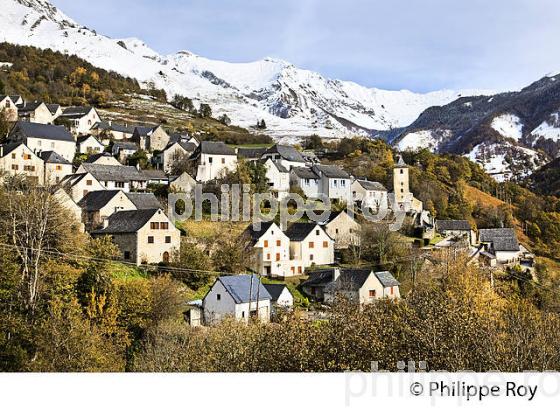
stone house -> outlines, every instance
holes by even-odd
[[[333,212],[331,211],[323,226],[330,237],[334,239],[335,243],[335,249],[339,250],[342,249],[347,249],[351,246],[359,246],[360,242],[360,237],[361,227],[355,219],[349,215],[347,211],[343,211]]]
[[[372,210],[374,214],[382,210],[387,210],[389,206],[388,201],[388,191],[381,183],[377,182],[357,179],[352,183],[351,188],[353,201],[360,205],[362,209],[366,208]]]
[[[22,142],[16,142],[14,143],[9,143],[4,145],[0,145],[0,169],[10,175],[24,175],[39,186],[44,184],[44,161]]]
[[[70,121],[70,130],[75,135],[89,134],[93,126],[101,121],[100,117],[97,111],[94,107],[69,107],[64,109],[62,113],[58,118]]]
[[[197,171],[196,180],[200,182],[207,182],[222,177],[228,172],[235,171],[237,164],[237,155],[234,150],[222,142],[202,141],[190,158],[195,162]]]
[[[74,158],[76,150],[76,143],[73,137],[64,127],[47,124],[42,124],[19,121],[12,129],[7,139],[11,142],[22,142],[26,144],[28,148],[37,154],[43,151],[54,151],[71,163]]]
[[[81,154],[98,154],[104,152],[105,146],[92,135],[87,135],[78,137],[76,142],[77,146],[77,152]]]
[[[375,272],[370,269],[343,269],[335,268],[333,274],[333,281],[326,286],[324,290],[324,302],[328,304],[333,304],[337,297],[343,297],[351,302],[366,305],[374,302],[380,299],[396,299],[400,298],[400,284],[389,271]]]
[[[76,222],[80,222],[80,231],[85,233],[85,228],[82,222],[81,224],[82,216],[82,210],[66,191],[63,188],[59,187],[54,191],[53,195],[60,205],[70,213],[74,217]]]
[[[495,256],[497,262],[503,264],[509,264],[518,262],[523,255],[523,251],[519,243],[514,229],[510,228],[496,228],[492,229],[479,229],[479,241],[483,246],[485,251]]]
[[[171,261],[174,255],[180,248],[180,232],[171,222],[161,209],[148,209],[146,210],[133,210],[116,212],[107,219],[103,229],[92,231],[91,236],[96,237],[109,235],[120,250],[124,261],[132,262],[138,265],[147,264],[167,263]]]
[[[215,324],[228,317],[232,317],[239,321],[247,323],[250,318],[256,318],[265,323],[270,321],[271,311],[271,296],[261,282],[257,275],[238,275],[234,276],[219,276],[204,298],[202,304],[204,315],[205,323],[210,325]]]
[[[137,190],[144,191],[147,187],[148,178],[139,171],[136,167],[119,165],[107,165],[83,163],[78,169],[78,173],[87,172],[94,176],[98,181],[102,183],[105,189],[117,189],[129,192],[132,190]]]
[[[291,262],[290,255],[290,241],[287,235],[273,222],[261,223],[260,229],[256,230],[251,224],[244,233],[250,240],[250,244],[254,251],[253,259],[248,267],[258,274],[270,277],[286,277],[293,276],[296,272]]]
[[[51,185],[60,183],[67,175],[71,175],[73,172],[73,165],[68,161],[57,153],[53,151],[42,151],[39,155],[43,161],[44,165],[44,178],[45,184]]]
[[[302,274],[302,270],[314,265],[329,265],[334,263],[334,241],[320,225],[311,223],[292,223],[285,232],[290,241],[290,259],[295,262],[297,261],[298,266],[293,266],[295,271],[294,274]]]
[[[87,172],[84,172],[67,175],[60,183],[61,187],[70,195],[74,202],[78,203],[85,196],[90,192],[104,190],[105,188],[93,175]]]
[[[94,230],[101,229],[108,218],[115,213],[121,211],[134,210],[138,209],[135,205],[123,191],[117,190],[103,190],[99,191],[93,191],[84,196],[77,204],[82,210],[81,220],[88,232]]]
[[[195,188],[197,183],[195,179],[190,175],[186,172],[183,172],[182,174],[176,177],[170,177],[169,190],[170,192],[177,193],[181,192],[190,194]]]
[[[436,232],[440,234],[443,238],[464,239],[467,241],[469,245],[474,246],[477,242],[475,233],[470,224],[467,220],[436,220],[435,222]]]
[[[30,122],[34,123],[43,124],[51,124],[54,120],[51,112],[45,103],[41,102],[30,102],[28,103],[24,103],[18,106],[18,116],[20,121]]]
[[[136,153],[139,149],[135,142],[128,141],[114,141],[112,148],[112,155],[118,158],[121,163],[126,163],[127,158]]]
[[[4,112],[3,113],[5,117],[8,122],[16,122],[18,119],[18,108],[15,103],[10,96],[4,95],[0,95],[0,113]]]
[[[193,154],[197,147],[196,143],[181,141],[172,141],[166,146],[162,152],[157,155],[154,159],[156,166],[161,169],[166,173],[170,173],[174,164],[175,163],[188,158]]]
[[[93,125],[91,132],[99,138],[103,140],[108,142],[111,140],[127,140],[132,138],[135,128],[126,124],[120,124],[114,123],[110,121],[101,121]]]
[[[131,140],[137,144],[141,150],[152,152],[155,151],[162,151],[169,143],[170,137],[161,125],[153,127],[137,126],[134,131]]]

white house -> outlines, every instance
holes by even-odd
[[[82,173],[77,173],[66,176],[60,183],[61,187],[69,194],[73,201],[77,203],[91,191],[105,190],[105,187],[94,177],[90,173],[84,172]]]
[[[73,137],[64,127],[46,124],[33,123],[19,121],[12,129],[8,138],[12,142],[22,142],[26,144],[28,148],[37,154],[43,151],[54,151],[71,163],[74,158],[76,150],[76,143]]]
[[[135,205],[123,191],[117,190],[101,190],[90,192],[86,195],[78,202],[78,206],[82,209],[81,219],[85,226],[87,231],[100,229],[108,218],[115,213],[121,211],[134,210],[138,209]]]
[[[35,183],[41,185],[44,183],[44,161],[38,156],[23,143],[21,142],[16,142],[3,145],[0,145],[0,170],[5,172],[10,175],[24,175]]]
[[[304,269],[314,265],[328,265],[334,263],[334,241],[319,224],[307,223],[294,223],[287,228],[286,235],[290,241],[290,258],[293,264],[297,263],[294,274],[301,274]]]
[[[222,177],[228,172],[235,171],[237,164],[237,155],[234,150],[222,142],[202,141],[190,158],[197,164],[197,171],[196,180],[200,182],[204,182],[216,179]]]
[[[78,168],[77,173],[89,173],[95,177],[98,181],[102,183],[105,189],[117,189],[129,192],[132,190],[146,190],[149,178],[142,174],[136,167],[119,165],[108,165],[84,163]]]
[[[62,107],[58,104],[45,104],[51,114],[51,122],[54,122],[63,112]]]
[[[176,177],[170,178],[169,189],[170,192],[179,193],[177,192],[187,193],[191,193],[195,188],[197,183],[195,179],[191,175],[184,171],[182,174]]]
[[[290,241],[286,234],[273,222],[261,223],[259,230],[254,229],[253,224],[248,227],[244,234],[250,238],[250,242],[255,252],[254,259],[249,267],[258,274],[270,277],[284,277],[293,276],[296,272],[290,260]]]
[[[42,124],[50,124],[54,120],[51,112],[45,103],[41,102],[31,102],[27,103],[24,103],[18,106],[18,114],[20,121],[32,122]]]
[[[486,252],[494,255],[498,263],[506,264],[518,262],[524,253],[519,243],[515,231],[511,228],[496,228],[494,229],[479,229],[479,241],[485,248]]]
[[[277,306],[288,309],[293,307],[294,303],[294,298],[292,294],[288,288],[285,284],[264,284],[264,286],[267,290],[271,297],[271,301],[273,308]]]
[[[324,302],[330,304],[335,302],[337,297],[345,297],[348,301],[362,305],[370,304],[380,299],[400,299],[400,284],[389,271],[375,272],[370,269],[343,269],[335,268],[333,271],[333,281],[326,285],[324,292]]]
[[[12,100],[10,96],[4,95],[0,95],[0,113],[3,113],[5,117],[8,122],[14,122],[18,120],[18,108]]]
[[[346,201],[350,201],[352,197],[351,192],[352,179],[348,173],[339,167],[331,165],[314,165],[312,168],[315,173],[320,177],[320,187],[318,191],[332,200]]]
[[[375,214],[381,210],[387,210],[389,205],[388,202],[388,191],[381,183],[377,182],[357,179],[352,184],[351,188],[353,201],[359,203],[363,209],[367,208],[371,209]]]
[[[44,151],[39,154],[44,163],[44,178],[45,184],[57,184],[61,182],[67,175],[71,175],[73,171],[73,167],[71,163],[57,153],[53,151]]]
[[[351,246],[358,246],[360,243],[360,237],[361,227],[356,220],[345,211],[333,212],[331,211],[328,217],[324,223],[324,227],[327,233],[335,242],[335,249],[347,249]]]
[[[271,296],[261,282],[257,275],[239,275],[235,276],[219,276],[216,281],[204,298],[202,305],[206,324],[214,324],[228,317],[247,323],[251,317],[266,323],[270,321],[271,311]]]
[[[293,188],[300,188],[303,192],[306,197],[311,198],[318,198],[321,192],[321,180],[319,176],[312,169],[303,167],[293,167],[290,172],[290,186]]]
[[[273,194],[278,200],[282,200],[289,193],[290,189],[290,172],[279,162],[268,158],[265,163],[266,171],[266,176],[270,190]]]
[[[106,147],[92,135],[86,135],[84,136],[79,136],[76,141],[77,145],[77,152],[81,154],[95,154],[102,153]]]
[[[301,153],[291,146],[276,144],[265,151],[261,159],[271,159],[280,164],[288,170],[290,170],[295,167],[305,167],[306,163],[304,158]]]
[[[69,120],[71,125],[71,132],[75,135],[89,134],[94,125],[101,121],[100,117],[97,111],[94,107],[67,107],[58,118]]]
[[[117,159],[124,164],[127,158],[136,153],[139,149],[135,142],[129,141],[114,141],[112,148],[112,155],[119,158]]]

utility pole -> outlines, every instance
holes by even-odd
[[[251,310],[252,297],[253,285],[253,275],[251,272],[250,283],[249,301],[248,314],[249,317],[246,319],[249,321]]]

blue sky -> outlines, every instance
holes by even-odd
[[[268,56],[284,59],[300,67],[320,72],[328,77],[354,81],[366,86],[390,89],[409,89],[422,92],[446,88],[479,88],[501,90],[522,87],[551,72],[560,72],[560,55],[556,44],[560,34],[560,2],[556,0],[257,0],[53,0],[54,4],[75,20],[110,37],[138,37],[160,53],[167,54],[180,50],[187,50],[209,58],[237,62],[251,61]]]

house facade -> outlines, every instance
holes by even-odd
[[[205,323],[210,324],[215,324],[228,317],[231,317],[239,321],[247,323],[252,317],[265,323],[270,321],[271,309],[271,296],[256,275],[237,275],[235,276],[224,276],[218,277],[216,281],[203,300],[202,304],[204,315]]]
[[[290,184],[291,188],[297,188],[301,189],[306,197],[311,198],[319,198],[321,191],[321,182],[320,178],[313,170],[309,168],[299,167],[293,167],[290,172]]]
[[[156,151],[160,151],[164,150],[169,143],[170,137],[164,129],[160,125],[153,127],[135,127],[131,140],[137,144],[140,149],[151,152]]]
[[[389,271],[375,272],[370,269],[343,269],[335,268],[333,272],[333,281],[326,286],[324,290],[324,302],[328,304],[334,304],[338,296],[342,297],[353,303],[364,305],[370,304],[380,299],[400,299],[400,284]]]
[[[94,154],[98,154],[104,152],[105,146],[92,135],[87,135],[78,137],[76,142],[77,144],[77,152],[81,154],[87,154],[89,155]]]
[[[105,188],[91,173],[86,172],[85,172],[68,175],[60,182],[61,186],[71,197],[73,201],[77,203],[90,192],[94,191],[105,190]]]
[[[290,189],[290,174],[287,168],[286,168],[278,162],[268,158],[264,164],[266,168],[266,176],[270,190],[277,199],[280,200],[284,199],[289,193]]]
[[[294,298],[292,294],[288,288],[285,284],[264,284],[264,286],[267,290],[271,297],[271,301],[273,308],[278,307],[289,309],[294,306]]]
[[[287,228],[286,235],[290,241],[290,259],[296,263],[297,261],[298,266],[293,266],[295,271],[294,274],[301,274],[304,269],[314,265],[329,265],[334,263],[334,241],[319,224],[308,223],[294,223]]]
[[[78,169],[76,173],[89,173],[95,177],[105,188],[111,190],[116,189],[128,192],[135,190],[145,191],[149,179],[145,176],[136,168],[131,166],[115,165],[108,165],[83,163]]]
[[[373,211],[373,213],[377,213],[380,211],[388,209],[388,190],[383,185],[377,182],[356,179],[358,180],[353,181],[351,188],[353,201],[361,205],[362,209],[367,208]]]
[[[115,190],[90,191],[78,204],[82,211],[81,219],[87,231],[101,229],[106,220],[112,215],[117,212],[123,211],[136,210],[137,208],[134,204],[123,191]]]
[[[339,212],[331,212],[327,220],[324,225],[325,230],[330,237],[334,239],[335,243],[335,249],[339,250],[342,249],[347,249],[351,246],[359,246],[360,242],[361,225],[345,211],[341,211]]]
[[[470,224],[467,220],[436,220],[435,224],[437,233],[446,238],[465,239],[469,245],[474,246],[476,243],[476,235]]]
[[[186,142],[180,141],[176,141],[168,144],[168,145],[156,158],[156,162],[157,166],[167,173],[170,173],[174,164],[175,163],[182,160],[187,159],[193,154],[196,149],[197,145],[193,143]]]
[[[253,261],[250,268],[259,274],[270,277],[286,277],[295,275],[296,271],[291,269],[294,265],[291,263],[290,252],[290,240],[284,232],[272,221],[267,223],[262,223],[257,231],[252,225],[248,227],[246,232],[250,238],[254,253]]]
[[[344,201],[350,201],[352,197],[351,192],[351,187],[352,183],[351,176],[345,171],[337,166],[325,165],[313,165],[312,170],[320,177],[320,187],[319,189],[320,193],[332,200]]]
[[[18,106],[18,116],[20,121],[31,122],[41,124],[51,124],[54,119],[52,114],[45,103],[41,102],[31,102],[27,103],[24,103]]]
[[[13,176],[20,175],[24,175],[38,185],[44,185],[44,161],[38,156],[22,142],[16,142],[3,145],[0,145],[0,169],[6,173]]]
[[[197,173],[196,180],[200,182],[207,182],[222,177],[228,172],[235,171],[237,164],[237,155],[234,150],[222,142],[202,141],[190,158],[196,163]]]
[[[97,111],[94,107],[69,107],[65,109],[59,117],[68,120],[70,123],[71,132],[75,135],[89,134],[93,126],[101,121],[100,117]]]
[[[18,119],[18,109],[15,102],[11,98],[10,96],[4,95],[0,95],[0,113],[4,113],[5,119],[9,122],[16,122]]]
[[[109,235],[121,251],[121,256],[124,261],[132,262],[138,265],[147,264],[167,263],[171,261],[175,254],[180,248],[180,232],[170,221],[161,209],[121,211],[113,214],[106,220],[104,228],[90,233],[95,237]]]
[[[12,129],[8,138],[9,142],[22,142],[26,144],[28,148],[37,154],[44,151],[53,151],[65,158],[68,162],[72,162],[74,158],[76,150],[76,143],[73,137],[64,127],[46,124],[31,123],[19,121]]]
[[[53,151],[43,151],[39,155],[43,161],[44,165],[44,178],[45,184],[50,185],[55,185],[60,183],[67,175],[71,175],[73,172],[73,167],[71,163],[57,153]]]
[[[295,167],[306,167],[306,162],[304,158],[299,151],[297,151],[294,147],[286,145],[276,144],[265,151],[261,158],[265,160],[270,159],[278,163],[288,170],[288,171]]]

